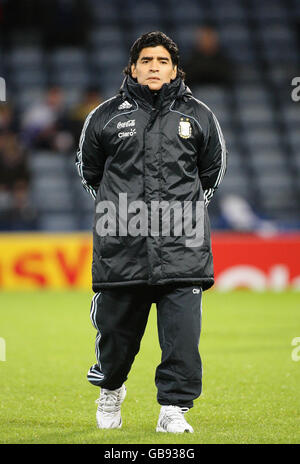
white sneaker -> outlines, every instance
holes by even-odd
[[[100,393],[100,397],[95,401],[98,405],[96,417],[98,428],[106,429],[111,428],[121,428],[122,424],[121,411],[121,405],[125,398],[126,394],[126,388],[124,384],[118,389],[114,390],[110,390],[102,388]]]
[[[170,406],[162,406],[161,408],[159,417],[156,429],[156,433],[157,432],[184,433],[185,432],[193,433],[194,431],[191,425],[189,425],[184,417],[185,412],[187,412],[190,408],[182,408],[178,406],[168,405]]]

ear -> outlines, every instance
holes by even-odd
[[[133,78],[136,78],[137,77],[136,72],[136,68],[135,64],[132,64],[131,67],[131,74]]]
[[[173,68],[171,79],[172,80],[174,80],[176,78],[177,74],[177,66],[176,64]]]

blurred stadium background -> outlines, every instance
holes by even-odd
[[[181,53],[181,65],[187,74],[186,81],[195,95],[214,111],[223,129],[229,153],[227,174],[209,207],[217,284],[205,295],[204,320],[200,349],[205,368],[204,393],[200,398],[200,407],[193,408],[189,415],[196,434],[185,434],[183,443],[299,443],[299,382],[300,340],[298,291],[300,287],[300,102],[300,92],[292,82],[300,73],[300,0],[288,0],[107,0],[0,0],[0,76],[6,82],[6,101],[0,101],[0,372],[2,379],[0,401],[1,443],[152,443],[179,443],[179,437],[159,436],[154,431],[158,407],[153,379],[160,352],[156,335],[155,311],[151,313],[142,347],[128,382],[128,394],[124,407],[125,429],[113,436],[95,429],[94,419],[96,390],[86,382],[86,371],[94,361],[93,349],[95,333],[88,317],[91,295],[91,229],[94,203],[82,186],[75,168],[75,154],[84,119],[91,109],[117,92],[123,80],[122,71],[127,63],[129,48],[141,33],[161,29],[178,43]],[[241,286],[264,293],[236,291]],[[223,294],[215,289],[234,290]]]
[[[6,233],[27,231],[44,232],[85,232],[91,229],[94,203],[82,187],[74,165],[74,158],[82,125],[87,114],[94,107],[117,92],[123,80],[122,71],[127,63],[130,46],[139,35],[150,30],[162,30],[178,43],[181,53],[181,65],[187,74],[186,81],[196,97],[205,102],[216,114],[223,130],[229,153],[227,175],[209,207],[212,228],[214,232],[227,231],[254,233],[264,237],[297,232],[300,227],[300,103],[292,99],[293,78],[300,75],[300,4],[298,0],[187,0],[119,1],[90,0],[18,1],[0,0],[0,75],[6,81],[6,102],[0,102],[0,231]]]

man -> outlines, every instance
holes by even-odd
[[[195,43],[190,56],[184,64],[184,68],[187,75],[187,82],[188,86],[197,87],[209,85],[214,85],[228,88],[232,84],[233,76],[233,64],[231,61],[221,48],[218,34],[216,29],[212,26],[208,24],[195,29]]]
[[[95,199],[95,218],[93,230],[93,258],[92,271],[94,295],[91,306],[91,320],[97,331],[96,342],[96,363],[90,368],[87,377],[92,384],[101,387],[96,416],[99,428],[119,428],[122,424],[120,408],[126,394],[125,382],[139,348],[152,302],[157,304],[159,340],[162,352],[161,362],[156,371],[157,400],[161,408],[156,430],[171,433],[194,432],[183,415],[193,406],[193,402],[202,392],[202,366],[198,348],[200,336],[202,291],[213,285],[213,269],[207,204],[223,178],[226,164],[226,151],[223,136],[217,120],[207,106],[195,99],[183,82],[184,73],[178,66],[179,57],[177,45],[162,32],[152,32],[143,35],[133,44],[120,93],[95,108],[86,119],[81,135],[77,157],[77,167],[84,186]]]

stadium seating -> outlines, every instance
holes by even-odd
[[[179,44],[182,56],[187,56],[193,45],[195,28],[212,20],[220,37],[220,44],[234,65],[234,80],[231,87],[205,86],[192,88],[195,96],[210,106],[220,121],[229,150],[228,171],[216,197],[217,204],[222,195],[235,193],[255,203],[255,209],[262,217],[270,217],[286,228],[300,226],[300,103],[293,102],[290,95],[292,77],[299,75],[300,54],[295,19],[300,20],[300,9],[298,0],[268,2],[235,0],[224,2],[220,0],[187,0],[181,3],[176,0],[137,2],[130,0],[125,4],[119,0],[103,1],[89,0],[93,21],[90,28],[88,46],[73,48],[64,48],[47,52],[39,45],[35,44],[23,46],[16,42],[10,51],[0,50],[1,63],[0,70],[5,70],[10,93],[14,95],[16,106],[22,110],[32,101],[40,97],[48,84],[57,84],[64,89],[69,107],[78,102],[87,86],[93,85],[98,88],[105,100],[117,91],[122,81],[122,71],[128,60],[128,48],[140,33],[156,29],[162,29],[171,35]],[[29,160],[33,176],[32,196],[41,215],[40,228],[55,230],[84,229],[90,227],[93,209],[93,201],[84,190],[76,173],[73,168],[74,156],[57,153],[34,152]],[[212,224],[218,223],[214,213],[217,209],[212,207]]]

